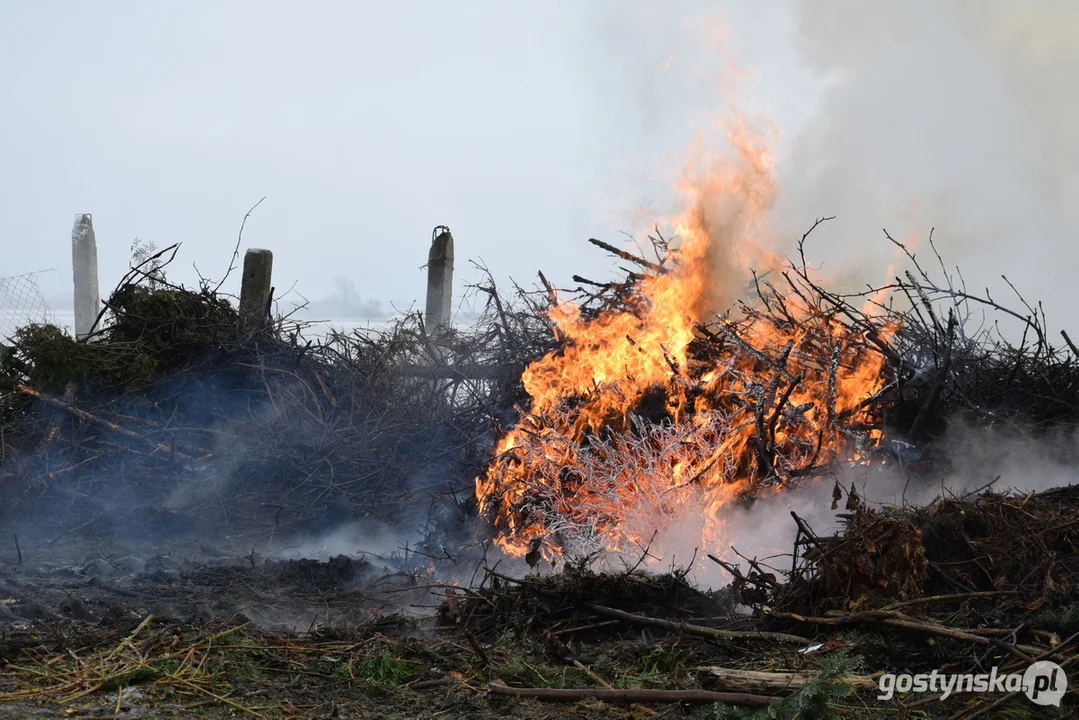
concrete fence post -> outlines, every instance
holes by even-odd
[[[450,329],[452,297],[452,283],[454,254],[453,239],[448,226],[438,226],[434,229],[428,262],[428,278],[424,321],[429,336],[436,336],[444,333]]]
[[[81,339],[89,334],[100,311],[100,302],[96,240],[91,214],[76,214],[72,233],[72,265],[74,313],[74,328],[76,339]]]
[[[272,288],[272,268],[273,256],[271,250],[259,249],[248,249],[245,254],[241,281],[240,304],[239,309],[242,321],[246,324],[264,323],[268,318],[268,311]]]

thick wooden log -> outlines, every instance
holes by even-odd
[[[732,669],[712,666],[699,668],[702,683],[712,689],[728,691],[770,695],[781,694],[793,694],[818,677],[816,673],[773,672]],[[835,678],[835,681],[848,685],[857,690],[877,690],[877,683],[869,677],[849,675]]]

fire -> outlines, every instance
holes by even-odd
[[[549,313],[562,341],[558,349],[528,366],[521,378],[532,403],[498,444],[496,456],[475,486],[479,505],[500,533],[498,541],[509,554],[523,555],[541,539],[550,552],[624,551],[647,543],[652,532],[689,517],[699,518],[699,546],[711,550],[723,544],[722,509],[757,492],[778,492],[790,479],[865,448],[852,447],[851,438],[873,444],[880,432],[850,433],[849,426],[862,421],[860,403],[881,389],[884,357],[832,308],[823,308],[792,292],[781,312],[743,304],[741,320],[731,320],[729,310],[745,286],[745,267],[781,272],[781,262],[764,250],[765,219],[777,189],[768,142],[739,116],[725,128],[733,154],[713,159],[699,141],[680,181],[686,210],[669,221],[681,242],[634,283],[624,306],[595,313],[572,301],[560,301]]]

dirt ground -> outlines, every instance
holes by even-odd
[[[514,628],[499,615],[466,632],[455,617],[446,617],[444,603],[459,594],[446,586],[459,581],[460,568],[446,562],[434,563],[419,555],[341,555],[320,559],[282,559],[251,550],[250,537],[195,539],[182,532],[149,543],[112,533],[60,533],[43,531],[25,534],[0,552],[0,718],[388,718],[531,718],[682,717],[694,709],[671,705],[651,709],[585,700],[570,704],[491,696],[482,688],[491,681],[521,686],[596,688],[598,677],[609,677],[611,687],[697,687],[691,663],[712,653],[707,644],[630,628],[613,635],[545,635],[544,627]],[[519,619],[538,609],[512,599],[507,610]],[[283,549],[304,539],[277,538]]]
[[[853,691],[837,678],[888,666],[898,657],[931,659],[938,652],[970,663],[981,651],[927,636],[886,636],[860,628],[796,628],[794,645],[761,637],[724,640],[597,617],[596,605],[725,630],[756,632],[759,620],[740,613],[729,592],[701,592],[675,575],[595,574],[588,570],[515,567],[489,557],[433,559],[414,551],[331,553],[348,534],[335,533],[333,545],[304,535],[267,537],[264,528],[233,536],[197,528],[147,536],[92,528],[69,532],[40,526],[0,546],[0,718],[122,718],[126,719],[217,718],[609,718],[944,718],[974,707],[972,695],[915,707],[877,700],[875,691]],[[498,695],[498,687],[568,690],[713,690],[708,668],[717,667],[805,673],[819,677],[799,692],[781,692],[782,699],[767,709],[723,703],[608,703],[589,698],[563,703]],[[1019,696],[1004,706],[1012,717],[1067,717],[1068,710],[1037,708]],[[801,653],[810,643],[839,640],[832,652]],[[315,557],[289,558],[299,548]]]
[[[66,537],[51,543],[40,537],[21,542],[22,563],[5,552],[0,574],[0,718],[221,718],[242,716],[276,718],[339,718],[654,717],[653,713],[586,701],[568,706],[494,697],[465,685],[465,680],[483,680],[505,674],[485,672],[485,663],[452,628],[439,628],[435,608],[447,597],[427,563],[406,570],[401,558],[266,559],[255,554],[239,555],[220,544],[178,542],[166,552],[124,545],[114,537]],[[484,643],[489,659],[532,678],[567,672],[567,667],[553,668],[541,649],[517,647],[511,636]],[[571,665],[569,683],[592,684]]]

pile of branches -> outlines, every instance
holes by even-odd
[[[750,560],[748,569],[709,556],[733,574],[734,583],[721,591],[702,592],[689,581],[686,570],[651,576],[629,567],[622,573],[591,573],[583,563],[567,565],[561,573],[513,579],[488,568],[483,583],[471,589],[447,588],[438,616],[443,627],[459,633],[492,670],[499,663],[484,646],[512,632],[515,643],[536,645],[550,659],[573,664],[619,647],[631,655],[660,654],[677,646],[694,657],[695,680],[683,677],[670,683],[670,701],[691,702],[699,690],[751,693],[777,703],[780,697],[803,690],[834,657],[843,673],[830,678],[859,699],[847,699],[814,717],[875,717],[882,709],[952,718],[990,717],[1006,705],[1020,713],[1030,705],[1020,692],[974,694],[937,688],[880,699],[880,674],[952,673],[963,676],[1022,674],[1034,661],[1051,660],[1071,675],[1079,663],[1079,556],[1072,538],[1079,523],[1079,490],[1070,487],[1029,494],[972,493],[961,497],[943,497],[923,508],[874,508],[850,491],[844,509],[848,528],[837,536],[818,536],[801,517],[793,516],[799,530],[791,565]],[[519,688],[519,695],[546,697],[542,688]],[[1061,717],[1073,711],[1074,699],[1065,698]]]
[[[935,273],[923,266],[916,254],[886,233],[886,238],[903,253],[912,268],[891,283],[848,296],[844,299],[887,293],[888,305],[878,304],[881,310],[902,318],[902,330],[892,343],[897,361],[902,363],[904,381],[894,419],[912,439],[923,442],[943,430],[949,419],[961,414],[976,421],[1013,422],[1036,428],[1073,428],[1079,421],[1079,351],[1065,329],[1058,332],[1063,344],[1053,345],[1042,303],[1030,304],[1007,278],[1002,275],[1020,309],[1000,303],[987,288],[980,295],[969,290],[958,266],[949,272],[930,235],[929,242],[933,261],[940,269]]]
[[[1079,355],[1065,332],[1066,349],[1051,345],[1042,309],[1017,296],[1024,309],[1020,313],[967,290],[958,271],[948,273],[930,238],[940,278],[924,268],[915,254],[887,236],[906,255],[912,269],[889,284],[849,293],[831,292],[807,263],[805,245],[820,219],[799,242],[795,261],[756,276],[746,299],[696,325],[684,365],[669,359],[669,377],[641,391],[631,383],[602,383],[564,396],[558,405],[523,404],[511,450],[493,459],[481,489],[481,502],[500,531],[512,534],[519,549],[541,538],[570,554],[589,553],[598,545],[632,546],[647,537],[650,528],[690,504],[711,504],[707,493],[724,485],[747,498],[762,488],[826,473],[834,462],[874,464],[899,460],[923,475],[946,471],[951,458],[945,439],[950,425],[960,420],[978,427],[1009,422],[1037,432],[1071,430],[1079,419]],[[596,240],[590,241],[631,264],[621,281],[599,282],[574,275],[580,319],[601,331],[614,315],[646,318],[651,308],[647,284],[678,269],[679,253],[657,232],[651,239],[655,262]],[[592,337],[562,338],[550,358],[568,357]],[[998,319],[979,323],[979,311]],[[555,303],[555,290],[540,276]]]
[[[1079,523],[1079,488],[1068,486],[1035,493],[972,492],[962,496],[943,495],[924,507],[872,507],[851,490],[842,513],[848,527],[836,536],[819,536],[793,512],[798,531],[793,550],[793,565],[786,570],[750,562],[752,572],[721,562],[735,577],[731,589],[769,630],[809,635],[822,642],[844,644],[860,654],[870,667],[887,672],[927,673],[940,667],[961,675],[1021,673],[1032,663],[1051,659],[1071,673],[1079,660],[1079,555],[1074,536]],[[953,718],[973,718],[993,713],[1019,693],[983,697],[956,712],[962,701],[954,697],[949,705],[937,705]],[[948,698],[938,691],[898,700],[910,710]]]
[[[990,492],[959,497],[941,497],[923,508],[874,508],[859,499],[853,489],[848,497],[847,528],[841,536],[819,538],[803,523],[795,553],[797,569],[784,592],[775,598],[775,604],[807,613],[838,609],[874,609],[887,605],[948,594],[975,597],[1005,598],[1010,611],[1029,613],[1079,602],[1079,550],[1076,545],[1079,522],[1079,487],[1067,486],[1037,493],[1009,494]],[[798,546],[804,548],[798,566]]]
[[[481,639],[494,639],[509,631],[537,632],[562,636],[606,636],[618,622],[610,619],[594,624],[587,619],[590,614],[603,613],[605,608],[638,613],[659,613],[666,617],[680,619],[727,614],[733,607],[729,593],[702,591],[691,584],[684,573],[653,575],[628,567],[624,573],[595,573],[584,562],[565,567],[562,573],[515,578],[498,573],[494,568],[485,568],[480,584],[466,590],[447,588],[447,598],[439,608],[440,625],[466,631]]]
[[[650,239],[657,259],[653,262],[594,240],[594,244],[635,265],[621,282],[600,283],[575,275],[579,337],[562,334],[558,348],[531,369],[534,377],[546,373],[536,385],[557,384],[565,367],[646,352],[660,368],[657,379],[646,385],[628,367],[622,376],[569,388],[555,401],[545,397],[524,407],[509,451],[495,458],[481,487],[481,502],[498,528],[511,533],[519,547],[542,539],[573,555],[587,554],[599,546],[625,548],[643,541],[655,526],[689,506],[711,507],[733,496],[819,472],[835,459],[871,450],[884,424],[880,409],[895,384],[895,354],[885,339],[896,323],[893,317],[867,313],[816,285],[804,258],[783,273],[784,288],[758,277],[758,302],[747,302],[697,323],[683,358],[672,359],[656,324],[688,310],[656,307],[671,303],[662,278],[693,274],[680,253],[658,234]]]
[[[785,269],[756,277],[751,301],[738,303],[746,317],[762,318],[779,327],[784,317],[797,327],[798,323],[784,308],[784,303],[801,303],[819,313],[832,313],[870,348],[884,356],[879,392],[863,399],[859,406],[884,441],[879,457],[897,456],[916,472],[931,474],[947,470],[952,453],[944,442],[955,440],[947,433],[952,426],[1007,427],[1042,437],[1071,433],[1079,423],[1079,351],[1065,329],[1058,332],[1063,343],[1053,344],[1042,303],[1031,304],[1004,275],[1019,310],[997,300],[987,288],[980,294],[969,289],[958,266],[949,271],[930,234],[928,243],[936,270],[926,266],[916,253],[884,231],[885,239],[898,249],[910,267],[888,283],[867,286],[863,291],[835,292],[809,268],[806,258],[807,239],[829,217],[817,220],[798,242],[797,259],[788,262]],[[779,348],[769,348],[761,359],[767,366],[784,357]],[[1079,459],[1069,455],[1060,459],[1070,463]]]
[[[134,525],[170,521],[187,528],[289,523],[370,515],[392,522],[431,504],[433,497],[464,491],[461,507],[467,506],[473,477],[486,459],[500,408],[510,407],[519,391],[519,370],[551,340],[539,313],[501,297],[492,280],[476,287],[486,301],[480,319],[471,327],[430,338],[419,314],[405,314],[384,331],[331,332],[328,336],[306,340],[310,325],[289,315],[242,316],[231,301],[207,281],[194,290],[169,283],[163,272],[177,250],[171,246],[134,267],[111,294],[92,334],[77,341],[55,326],[33,324],[17,331],[0,367],[0,419],[5,429],[2,473],[6,520],[54,515],[61,524],[90,523],[99,517]]]

